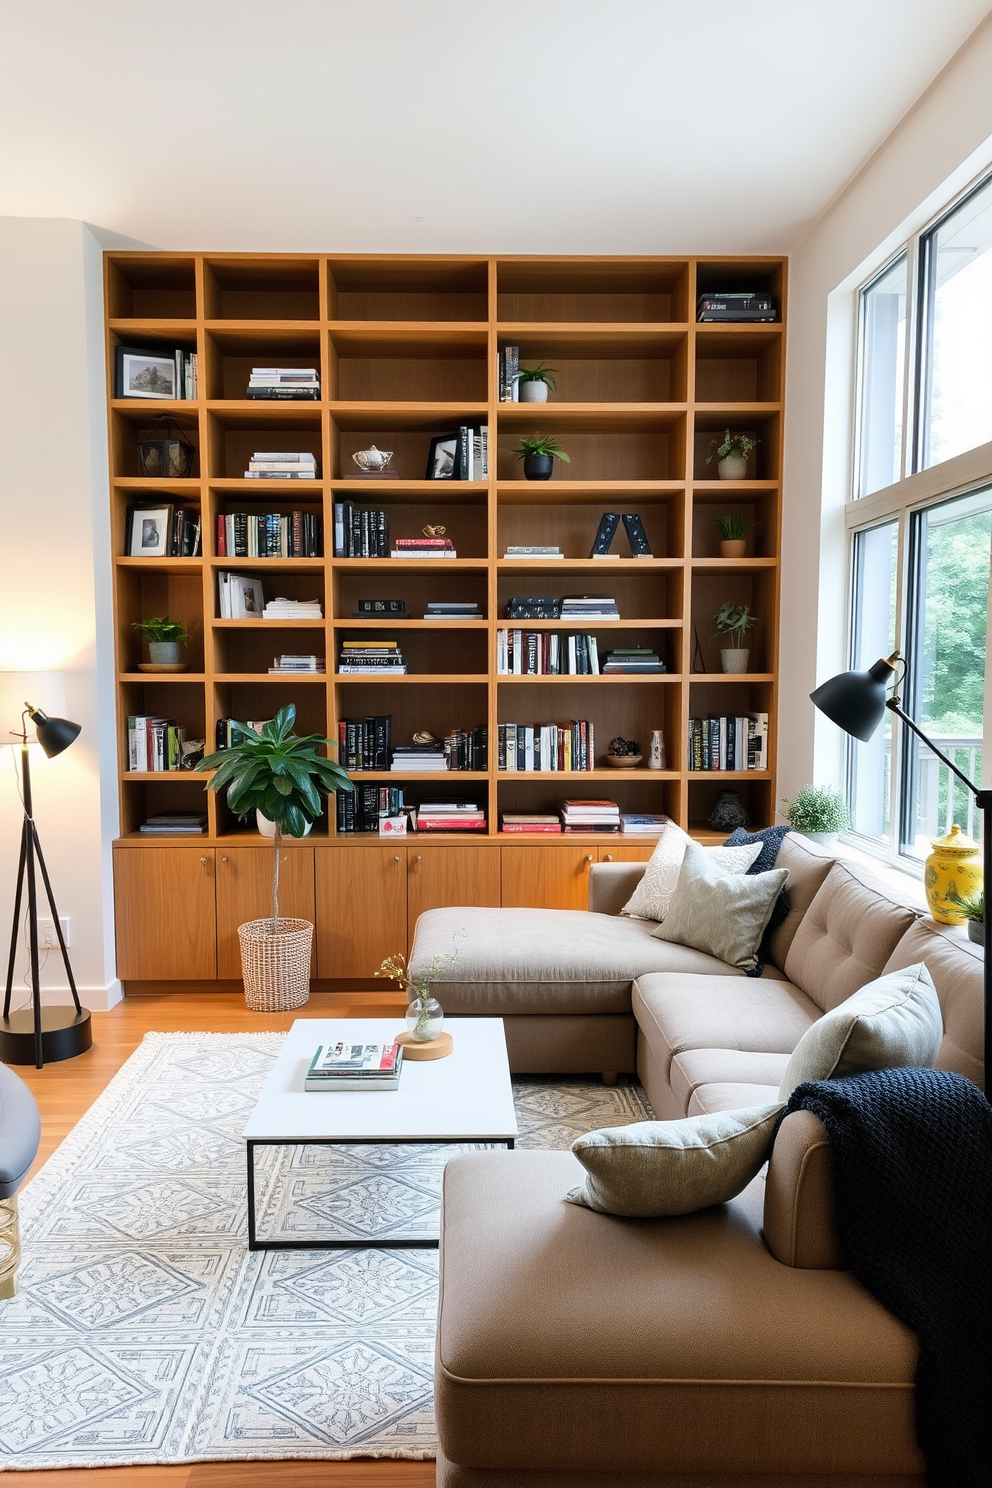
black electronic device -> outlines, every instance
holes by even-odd
[[[510,598],[507,604],[507,618],[516,620],[529,619],[556,619],[560,618],[561,602],[556,596],[518,596]]]
[[[631,553],[634,558],[649,558],[653,556],[643,525],[641,517],[635,513],[624,513],[622,519],[625,531],[630,545]]]
[[[606,512],[601,518],[590,554],[590,558],[607,555],[619,526],[620,520],[620,514],[612,512]]]
[[[407,618],[407,610],[405,601],[393,599],[358,599],[356,609],[353,613],[353,618],[373,618],[378,617],[394,619],[402,619]]]

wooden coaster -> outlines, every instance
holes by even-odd
[[[158,673],[179,673],[188,670],[188,663],[172,663],[168,664],[158,663],[138,663],[138,670],[143,672]]]
[[[404,1060],[419,1061],[432,1061],[447,1057],[453,1051],[453,1040],[450,1034],[443,1031],[434,1040],[424,1041],[415,1039],[412,1033],[405,1031],[396,1036],[395,1042],[404,1048]]]

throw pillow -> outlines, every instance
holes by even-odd
[[[728,874],[693,842],[687,847],[681,871],[665,920],[651,933],[654,938],[688,946],[708,953],[729,964],[746,971],[757,966],[756,952],[778,896],[788,878],[788,869],[776,869],[754,876],[744,873]]]
[[[769,827],[750,834],[744,827],[735,829],[725,841],[725,846],[740,846],[757,842],[760,846],[759,854],[747,871],[752,874],[762,873],[774,868],[783,837],[793,830],[789,825]],[[751,975],[762,975],[765,963],[770,959],[770,937],[786,920],[791,910],[791,902],[787,890],[782,890],[777,899],[757,952],[758,962]]]
[[[876,979],[817,1020],[803,1035],[792,1054],[780,1086],[781,1100],[787,1101],[795,1088],[807,1081],[823,1080],[894,1067],[931,1067],[939,1050],[944,1028],[937,993],[927,967],[920,963]]]
[[[630,1217],[656,1217],[686,1214],[731,1199],[749,1183],[767,1159],[783,1105],[775,1104],[664,1121],[654,1121],[590,1132],[573,1143],[572,1150],[588,1172],[585,1181],[565,1194],[565,1200],[601,1212]]]
[[[667,824],[649,860],[642,878],[621,913],[632,917],[660,921],[665,918],[676,886],[687,846],[693,840],[674,822]],[[761,842],[742,846],[709,848],[705,850],[726,873],[745,873],[763,848]]]

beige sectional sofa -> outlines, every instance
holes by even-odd
[[[623,1220],[562,1202],[584,1172],[569,1152],[480,1153],[455,1158],[446,1168],[442,1233],[442,1291],[437,1344],[438,1482],[445,1488],[822,1488],[917,1488],[925,1482],[912,1426],[916,1339],[840,1267],[832,1220],[829,1156],[823,1127],[807,1112],[796,1112],[780,1128],[767,1170],[731,1203],[677,1219]],[[923,961],[936,984],[945,1027],[938,1063],[982,1083],[982,953],[956,933],[945,933],[878,880],[789,834],[777,862],[789,869],[790,916],[772,937],[772,960],[761,978],[747,978],[709,957],[650,939],[651,926],[618,917],[644,865],[601,865],[593,871],[590,912],[448,909],[420,917],[412,957],[414,968],[464,927],[454,974],[438,995],[451,1014],[505,1017],[512,1066],[519,1071],[637,1070],[659,1119],[774,1101],[787,1058],[809,1024],[879,974]]]

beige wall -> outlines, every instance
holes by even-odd
[[[816,713],[807,696],[816,684],[844,668],[847,576],[843,510],[849,483],[854,352],[854,288],[947,201],[992,163],[992,16],[977,31],[829,209],[791,258],[786,425],[780,718],[779,723],[780,795],[789,796],[806,781],[840,781],[842,753],[840,731]]]
[[[0,498],[0,667],[6,670],[64,669],[69,717],[82,724],[82,734],[66,753],[48,762],[38,748],[31,751],[36,820],[60,913],[70,918],[70,958],[83,1001],[92,1008],[107,1007],[121,996],[114,975],[110,843],[117,829],[113,662],[102,331],[102,247],[83,223],[67,220],[0,219],[0,447],[4,451]],[[0,926],[5,967],[21,821],[13,750],[2,748],[0,752]],[[41,981],[50,1001],[68,1001],[68,984],[58,951],[49,954]],[[15,977],[15,1007],[27,1000],[27,958],[21,933]]]

